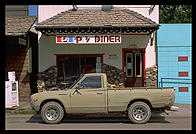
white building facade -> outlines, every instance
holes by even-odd
[[[103,31],[96,32],[90,31],[82,32],[82,30],[78,32],[82,26],[77,25],[76,21],[69,24],[66,28],[72,25],[74,28],[77,27],[77,31],[62,32],[65,28],[65,26],[61,25],[61,21],[55,22],[62,16],[62,24],[64,20],[66,20],[65,16],[70,19],[72,19],[73,14],[78,12],[78,17],[82,16],[83,10],[88,10],[87,14],[91,12],[103,10],[104,6],[100,5],[77,5],[77,11],[72,11],[73,7],[72,5],[38,5],[38,31],[40,31],[39,38],[39,72],[43,72],[50,67],[55,65],[60,68],[58,68],[58,74],[64,77],[69,73],[69,76],[74,75],[69,72],[71,71],[75,73],[77,77],[80,73],[85,73],[85,67],[88,64],[93,64],[95,72],[107,72],[107,67],[111,69],[112,67],[119,71],[117,71],[114,73],[120,72],[120,81],[115,83],[122,83],[126,86],[145,86],[145,69],[157,64],[156,63],[156,44],[155,33],[158,27],[159,21],[159,5],[112,5],[112,8],[120,10],[112,16],[116,17],[118,13],[121,14],[123,10],[124,18],[121,17],[122,26],[115,27],[111,21],[111,26],[113,31],[103,33]],[[75,43],[58,43],[57,40],[61,36],[65,35],[74,39],[82,39],[86,37],[90,39],[97,38],[103,36],[107,36],[105,40],[109,40],[111,42],[106,42],[96,43],[92,41],[91,43],[84,42],[80,44]],[[126,16],[130,9],[130,15],[139,20],[134,20],[132,25]],[[122,32],[124,27],[125,22],[122,21],[126,21],[130,24],[130,28],[127,24],[126,28],[126,32]],[[78,66],[77,69],[73,69],[66,64],[70,64],[73,66]],[[89,23],[89,30],[96,26],[90,23]],[[152,26],[156,25],[154,30],[148,31],[148,29],[154,27]],[[136,28],[134,32],[129,31],[132,27]],[[115,32],[114,29],[119,28],[120,32]],[[106,27],[99,26],[101,31]],[[111,16],[109,12],[106,11],[109,15],[105,15],[104,17]],[[79,20],[85,21],[85,16]],[[63,64],[62,65],[63,59],[68,61]],[[129,83],[134,83],[133,80],[136,79],[134,84],[126,84]],[[119,38],[115,40],[115,36],[119,36]],[[114,84],[116,80],[112,80],[112,84]],[[115,77],[113,73],[110,77]],[[149,24],[143,25],[144,22]],[[95,20],[96,24],[99,20]],[[54,31],[46,31],[50,29]],[[79,23],[78,24],[84,23],[82,21]],[[141,28],[140,31],[136,29]],[[106,14],[105,12],[101,13],[102,14]],[[124,11],[123,9],[129,9]],[[105,23],[103,21],[99,23]],[[107,24],[110,24],[109,20]],[[140,26],[140,20],[142,25]],[[62,26],[64,29],[60,29]]]

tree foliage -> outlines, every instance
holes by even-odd
[[[159,8],[160,6],[159,15],[159,22],[162,23],[192,23],[192,5],[160,5]]]

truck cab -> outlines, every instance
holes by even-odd
[[[71,109],[72,113],[107,113],[107,78],[105,74],[101,73],[92,73],[88,74],[85,74],[72,88],[72,90],[70,94],[71,95],[70,99],[71,105]]]

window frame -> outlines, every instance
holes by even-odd
[[[135,53],[135,77],[142,77],[142,61],[141,63],[142,59],[142,54],[140,53]],[[137,75],[137,58],[136,60],[137,56],[138,54],[140,57],[140,69],[139,72],[140,70],[140,75]]]
[[[133,53],[126,53],[126,77],[133,77]],[[128,59],[127,61],[128,55],[131,55],[131,75],[128,75],[128,66],[127,68],[128,64],[127,66],[128,62]]]
[[[78,87],[79,85],[79,84],[83,82],[86,78],[91,77],[99,77],[100,79],[101,85],[100,83],[101,87],[99,88],[91,88],[93,87],[87,88],[79,88],[79,90],[83,89],[82,90],[86,89],[84,90],[90,89],[94,89],[92,90],[97,89],[103,89],[103,80],[102,76],[86,76],[85,78],[78,83]]]

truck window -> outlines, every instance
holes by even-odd
[[[81,89],[96,88],[102,88],[101,83],[101,76],[90,76],[88,77],[87,77],[80,83],[78,87]]]

